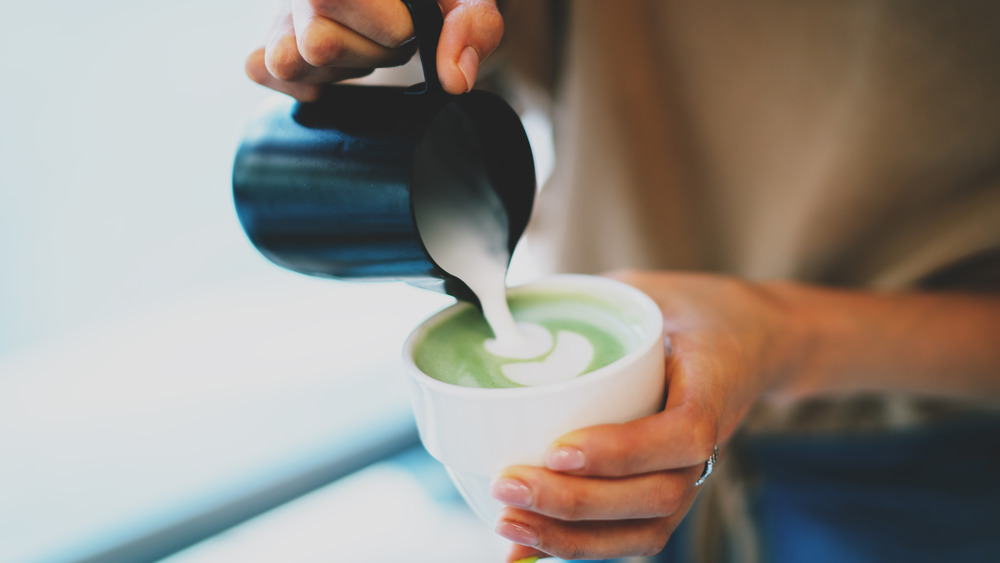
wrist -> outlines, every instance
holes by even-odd
[[[771,368],[765,393],[779,398],[790,399],[799,399],[823,393],[830,387],[825,379],[834,369],[834,364],[847,345],[842,336],[851,332],[847,326],[851,318],[838,308],[845,304],[836,305],[836,291],[788,281],[761,282],[760,286],[778,311],[778,327],[773,341],[770,364]]]

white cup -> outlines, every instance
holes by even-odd
[[[591,425],[625,422],[655,413],[662,405],[665,388],[662,316],[655,302],[643,293],[629,285],[602,277],[578,275],[557,275],[508,290],[511,296],[539,292],[583,295],[608,303],[625,325],[638,336],[637,344],[628,349],[625,356],[604,367],[567,381],[533,387],[499,388],[474,388],[445,383],[422,372],[414,363],[413,352],[429,329],[472,305],[461,301],[430,317],[411,334],[404,345],[403,358],[410,385],[410,395],[421,440],[429,453],[444,465],[466,500],[483,519],[492,524],[502,505],[488,494],[491,481],[504,467],[517,464],[543,466],[544,454],[552,442],[565,433]]]

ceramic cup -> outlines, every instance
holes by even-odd
[[[608,303],[638,339],[623,357],[606,366],[568,381],[541,386],[492,389],[460,386],[443,382],[422,372],[414,363],[413,352],[429,329],[472,305],[460,302],[430,317],[411,334],[404,345],[403,357],[412,403],[421,440],[429,453],[444,465],[466,500],[483,519],[492,524],[502,505],[489,495],[490,481],[506,466],[518,464],[543,465],[544,454],[551,443],[565,433],[592,425],[624,422],[652,414],[662,407],[665,389],[662,316],[655,302],[642,292],[626,284],[602,277],[577,275],[558,275],[509,289],[509,295],[530,294],[534,292],[580,294]]]

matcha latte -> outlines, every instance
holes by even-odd
[[[552,276],[510,289],[501,304],[511,306],[512,322],[529,342],[508,346],[488,343],[495,337],[479,311],[469,303],[457,303],[431,316],[410,335],[403,347],[403,359],[413,410],[422,443],[430,454],[448,468],[449,475],[470,505],[490,525],[504,506],[490,495],[491,480],[504,468],[516,464],[543,466],[549,445],[567,432],[593,425],[622,423],[658,412],[663,403],[665,362],[662,314],[654,301],[637,289],[608,278],[566,274]],[[529,382],[520,385],[509,376]]]
[[[620,319],[621,315],[612,305],[588,295],[554,291],[508,296],[508,305],[518,326],[532,329],[525,332],[541,343],[538,354],[528,358],[504,356],[492,345],[493,333],[480,312],[472,306],[463,308],[429,329],[413,349],[413,361],[420,370],[438,380],[465,387],[500,388],[544,385],[572,379],[606,366],[621,358],[639,343],[639,333]]]

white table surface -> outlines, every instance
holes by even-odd
[[[400,284],[347,284],[302,278],[291,284],[271,277],[223,287],[109,321],[67,338],[63,343],[5,359],[0,368],[0,562],[55,560],[95,549],[238,496],[309,462],[328,446],[363,429],[368,422],[408,414],[399,353],[404,336],[421,320],[451,299]]]

